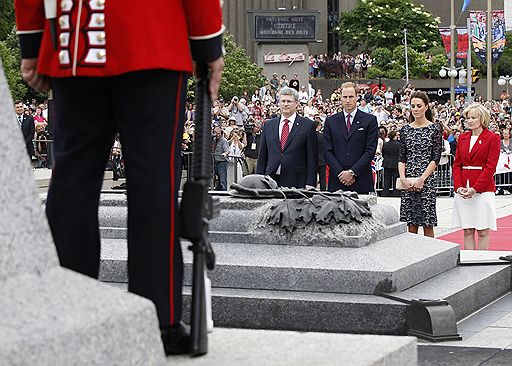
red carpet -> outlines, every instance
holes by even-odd
[[[493,250],[502,251],[512,250],[512,215],[497,219],[497,223],[498,231],[490,231],[490,245],[489,250]],[[449,234],[438,237],[438,239],[444,240],[459,244],[461,245],[461,249],[463,249],[463,233],[462,229]]]

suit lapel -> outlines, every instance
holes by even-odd
[[[470,158],[474,156],[480,148],[488,139],[488,135],[485,129],[484,129],[480,135],[479,135],[477,140],[474,145],[469,154]]]
[[[347,140],[348,138],[348,133],[345,118],[344,112],[340,112],[339,115],[339,120],[337,124],[338,124],[341,131],[342,136]]]
[[[279,146],[279,150],[280,150],[280,146],[279,129],[280,117],[276,117],[274,120],[270,120],[270,121],[266,123],[274,123],[274,126],[272,126],[272,139],[274,140],[275,146]]]
[[[291,141],[303,124],[301,118],[297,115],[295,119],[294,124],[291,130],[285,145],[283,151],[288,147],[291,142]]]
[[[467,152],[467,154],[468,158],[470,154],[469,151],[470,139],[470,135],[461,135],[459,139],[458,148],[457,146],[458,150],[460,147],[461,151]]]

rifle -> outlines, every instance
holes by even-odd
[[[187,248],[193,252],[193,268],[191,318],[191,355],[196,356],[206,354],[208,349],[207,326],[207,313],[205,287],[205,265],[208,270],[213,270],[215,263],[215,255],[209,241],[208,232],[209,221],[219,215],[220,211],[218,198],[214,199],[208,193],[209,183],[212,172],[212,161],[211,156],[212,148],[211,119],[211,102],[208,90],[208,69],[206,64],[197,65],[198,80],[196,86],[196,118],[194,148],[192,164],[192,180],[185,183],[181,204],[181,237],[190,240],[193,244]]]

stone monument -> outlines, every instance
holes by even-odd
[[[165,359],[155,308],[150,301],[60,267],[51,235],[39,198],[36,194],[33,174],[20,131],[14,115],[13,103],[0,62],[0,158],[2,162],[0,173],[0,364],[5,365],[162,365]]]

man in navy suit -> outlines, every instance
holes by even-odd
[[[318,151],[314,122],[301,116],[296,113],[299,98],[297,90],[286,87],[281,90],[279,103],[281,116],[268,120],[264,125],[260,141],[260,147],[257,164],[257,174],[270,175],[281,187],[310,188],[316,187]]]
[[[324,127],[324,158],[330,169],[328,185],[328,190],[332,192],[341,189],[345,191],[353,191],[364,194],[374,191],[373,177],[371,169],[371,162],[374,157],[377,145],[378,135],[378,126],[376,117],[357,109],[357,96],[359,91],[357,85],[351,82],[342,83],[341,95],[343,111],[327,118]]]
[[[34,147],[33,142],[35,131],[35,127],[34,120],[33,116],[24,113],[24,106],[22,100],[18,100],[14,102],[15,106],[15,110],[17,119],[23,134],[23,137],[25,141],[27,150],[29,157],[31,157],[35,155]]]

